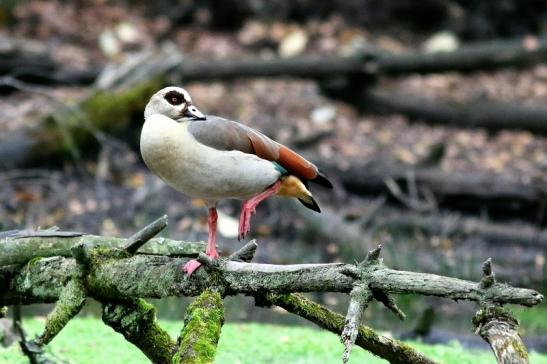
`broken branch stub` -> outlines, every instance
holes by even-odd
[[[477,312],[473,318],[473,324],[475,329],[475,333],[482,337],[490,346],[499,364],[529,364],[528,352],[518,332],[518,320],[512,315],[510,311],[505,309],[492,297],[487,293],[496,283],[495,275],[492,268],[492,259],[488,258],[483,265],[483,276],[479,283],[479,287],[485,291],[484,298],[481,303],[481,309]]]
[[[161,231],[168,225],[168,220],[167,215],[163,215],[163,216],[157,219],[127,239],[124,249],[126,252],[132,255],[136,253],[139,248],[141,247]]]
[[[364,284],[359,284],[354,287],[350,293],[350,301],[344,325],[344,328],[341,335],[341,340],[345,347],[342,359],[344,363],[348,363],[351,351],[357,337],[362,315],[368,306],[368,303],[373,299],[373,295],[369,288]]]

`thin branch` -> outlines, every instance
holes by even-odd
[[[362,315],[368,305],[373,299],[373,295],[369,288],[361,284],[355,286],[350,293],[350,301],[344,325],[344,328],[341,335],[341,340],[345,347],[344,352],[342,357],[343,363],[347,363],[349,360],[352,347],[357,337]]]
[[[135,254],[141,247],[161,231],[168,225],[168,220],[167,215],[163,215],[163,216],[157,219],[127,239],[126,244],[123,249],[131,255]]]
[[[29,364],[55,364],[55,361],[53,361],[46,356],[42,347],[33,341],[28,341],[24,330],[22,326],[21,317],[21,310],[20,306],[15,306],[13,315],[14,321],[13,323],[15,332],[18,334],[21,339],[19,343],[22,351],[29,360]]]
[[[302,317],[331,332],[340,335],[344,328],[344,317],[337,313],[333,312],[301,295],[297,294],[277,295],[279,294],[265,294],[267,295],[257,297],[258,302],[275,305],[283,308],[287,311]],[[386,359],[393,364],[434,364],[435,362],[429,359],[406,344],[394,339],[379,335],[373,330],[361,324],[358,328],[355,344],[372,353],[378,356]]]
[[[253,258],[256,252],[258,245],[256,241],[256,239],[253,239],[247,243],[241,248],[240,249],[229,256],[229,259],[235,261],[248,262],[252,261]]]

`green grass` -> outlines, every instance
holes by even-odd
[[[228,323],[223,328],[215,363],[227,363],[252,364],[261,363],[294,363],[299,364],[310,363],[341,363],[342,346],[337,336],[325,331],[306,328],[256,324],[238,324]],[[73,319],[62,332],[52,342],[48,348],[49,352],[57,358],[66,360],[73,364],[84,363],[88,364],[99,363],[147,363],[147,360],[141,352],[108,327],[104,325],[100,319],[89,317]],[[426,345],[418,343],[409,343],[414,347],[426,355],[443,363],[473,364],[478,363],[496,363],[490,351],[465,350],[457,344],[447,345]],[[27,363],[16,344],[7,349],[0,349],[0,363]],[[374,357],[357,346],[353,351],[350,363],[385,363],[387,362]],[[44,319],[33,318],[24,320],[24,328],[33,336],[43,328]],[[162,326],[174,337],[180,332],[182,322],[170,321],[161,321]],[[531,353],[531,363],[540,364],[547,364],[547,356]]]

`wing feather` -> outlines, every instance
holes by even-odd
[[[188,131],[201,143],[218,150],[238,150],[245,153],[254,154],[263,159],[278,163],[290,173],[304,180],[309,180],[318,183],[332,189],[332,185],[328,180],[325,174],[320,171],[316,166],[289,148],[271,139],[265,135],[249,127],[234,121],[215,116],[208,115],[206,120],[198,120],[189,122]]]

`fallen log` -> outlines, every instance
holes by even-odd
[[[0,36],[0,76],[8,75],[22,81],[34,84],[60,85],[87,85],[93,83],[98,74],[98,69],[81,70],[69,68],[54,61],[48,52],[47,47],[36,41],[20,38],[9,38],[4,36]],[[2,86],[0,84],[0,89],[8,87],[8,85]]]
[[[362,100],[361,108],[369,112],[388,114],[402,114],[408,116],[411,120],[416,119],[436,124],[446,125],[452,127],[465,127],[484,128],[490,130],[510,129],[515,130],[525,130],[543,134],[547,133],[547,107],[540,105],[523,105],[519,103],[514,103],[486,100],[475,100],[463,103],[444,100],[424,98],[397,92],[391,92],[379,89],[367,90]]]
[[[38,92],[50,98],[53,104],[60,107],[40,121],[9,132],[0,134],[0,170],[40,163],[48,163],[65,158],[78,158],[82,155],[92,153],[98,145],[108,139],[107,135],[118,135],[126,131],[134,119],[141,123],[144,108],[151,95],[164,85],[164,76],[180,61],[181,55],[169,48],[142,53],[119,67],[107,68],[101,75],[99,87],[73,105],[65,104],[51,97],[45,90],[34,88],[9,77],[0,79],[5,84],[14,86],[26,92]]]
[[[392,181],[404,189],[411,184],[422,190],[426,190],[433,195],[438,205],[478,213],[484,208],[491,208],[490,212],[492,216],[503,216],[519,214],[519,218],[527,218],[537,220],[542,208],[547,201],[547,186],[540,181],[531,181],[527,182],[482,172],[465,173],[459,172],[446,172],[437,168],[406,166],[383,160],[350,163],[349,168],[341,168],[337,163],[321,161],[320,165],[331,175],[337,177],[341,183],[348,191],[362,195],[377,195],[382,193],[390,195],[391,191],[387,185],[387,181]],[[394,203],[399,201],[393,198]]]
[[[384,226],[402,229],[419,229],[431,235],[439,235],[450,236],[454,235],[481,238],[500,248],[500,245],[509,245],[524,246],[528,249],[547,249],[547,230],[538,228],[537,226],[521,222],[505,223],[493,222],[479,218],[464,216],[457,214],[443,214],[439,213],[424,214],[407,211],[400,211],[396,209],[382,209],[382,211],[376,215],[371,223],[377,226]]]
[[[308,56],[299,58],[266,60],[262,59],[214,60],[183,59],[182,55],[173,47],[166,46],[159,50],[152,50],[129,58],[124,64],[104,67],[95,83],[100,90],[92,93],[75,105],[64,107],[35,124],[0,135],[0,169],[7,169],[57,159],[61,156],[79,156],[80,150],[93,151],[102,135],[110,134],[117,135],[127,130],[133,116],[141,113],[150,95],[162,86],[166,77],[179,77],[180,82],[256,77],[273,77],[284,76],[329,79],[335,76],[350,76],[355,81],[355,76],[392,75],[407,73],[446,70],[455,70],[460,63],[451,63],[461,53],[464,59],[476,57],[476,63],[469,62],[466,67],[493,66],[522,65],[544,59],[547,52],[547,39],[538,40],[536,48],[525,47],[521,41],[512,41],[503,45],[510,49],[504,57],[494,52],[490,58],[483,54],[483,47],[479,45],[464,47],[460,50],[444,54],[421,54],[395,55],[373,50],[346,57],[328,57]],[[452,121],[459,126],[477,126],[497,128],[514,128],[545,131],[545,107],[524,107],[501,104],[493,108],[492,104],[478,105],[471,113],[464,104],[454,115],[454,108],[439,110],[432,101],[425,109],[412,99],[391,100],[391,95],[385,95],[378,91],[372,91],[365,98],[365,105],[394,112],[400,112],[444,122]],[[20,82],[15,75],[2,78],[0,84],[29,92],[40,92],[49,96],[45,90],[37,90]],[[357,84],[359,92],[349,91],[354,100],[367,85]],[[484,47],[491,53],[498,47]],[[363,100],[360,96],[355,102],[362,106]],[[49,68],[44,74],[53,74]],[[363,82],[363,77],[356,77]],[[58,100],[51,101],[58,104]]]
[[[503,67],[523,67],[542,62],[547,59],[547,38],[528,38],[512,40],[501,40],[472,43],[450,52],[437,52],[433,53],[413,52],[394,54],[372,46],[351,56],[304,56],[286,59],[263,59],[259,58],[214,60],[187,58],[173,71],[186,81],[219,79],[224,80],[237,78],[260,77],[278,77],[282,76],[312,78],[323,78],[337,76],[360,74],[379,76],[396,76],[414,73],[430,73],[454,71],[469,71],[481,69],[493,69]],[[49,61],[42,65],[40,61],[44,59],[44,55],[25,56],[26,62],[18,63],[16,54],[11,50],[0,64],[0,74],[10,74],[34,76],[39,83],[40,79],[47,83],[72,84],[90,84],[99,75],[99,70],[78,71],[74,70],[63,70],[62,66]]]

